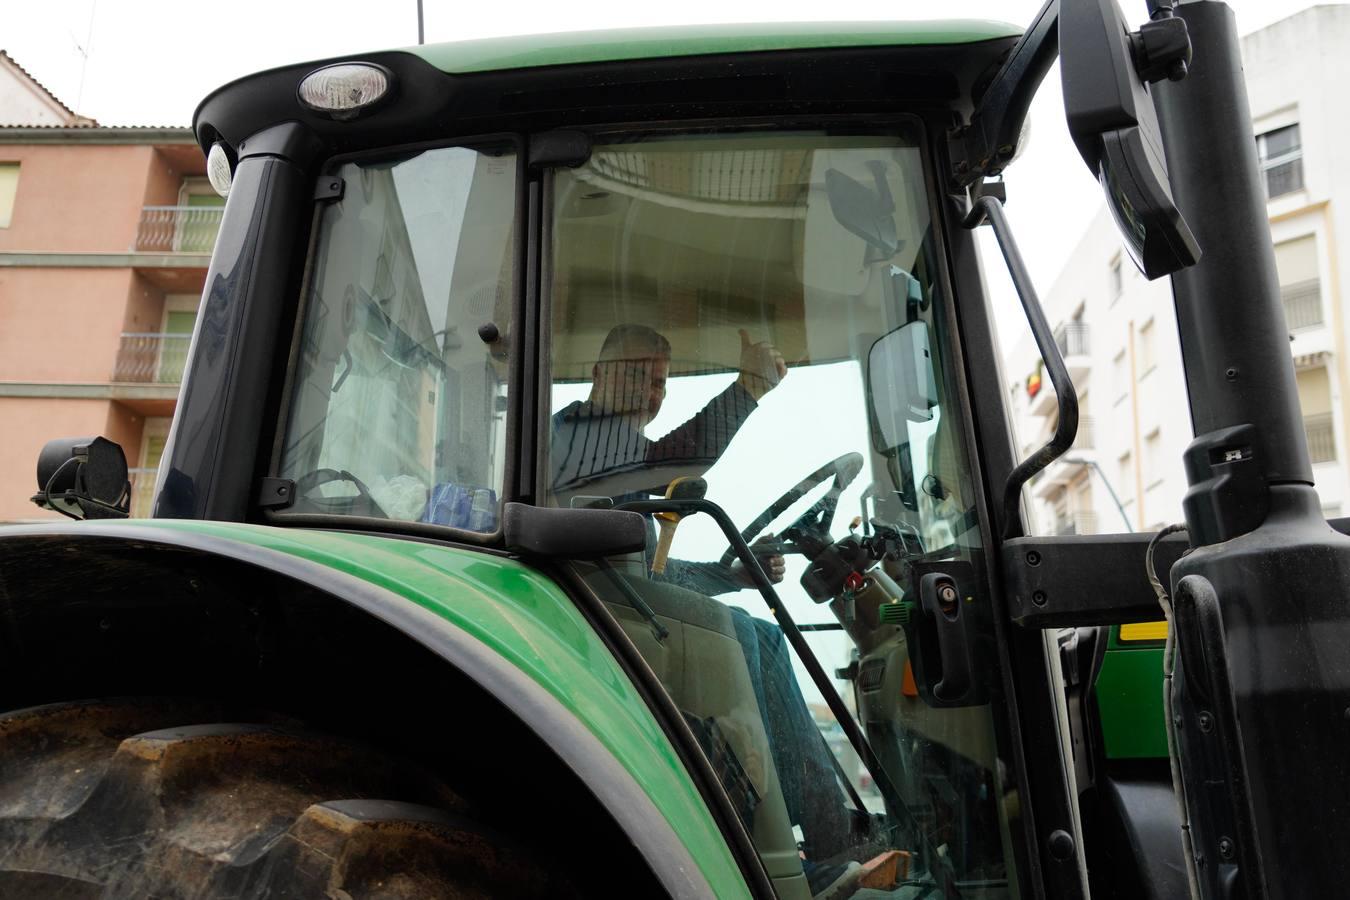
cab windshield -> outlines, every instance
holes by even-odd
[[[650,514],[647,552],[574,566],[610,609],[670,693],[718,773],[782,897],[1015,895],[1005,803],[1012,791],[997,742],[988,698],[998,696],[993,659],[982,662],[979,701],[944,707],[919,688],[909,656],[904,618],[913,610],[917,572],[934,561],[981,566],[975,495],[946,349],[951,341],[917,127],[897,126],[887,134],[844,136],[807,133],[640,135],[597,144],[587,164],[552,175],[545,285],[551,403],[539,475],[550,505],[617,507],[658,498],[703,498],[718,505],[745,536],[828,677],[818,684],[785,638],[781,612],[771,608],[711,515]],[[878,762],[868,767],[829,700],[835,692]]]

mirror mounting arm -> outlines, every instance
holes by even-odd
[[[1058,54],[1059,48],[1059,0],[1047,0],[1030,26],[1015,45],[974,109],[968,123],[949,136],[948,145],[952,166],[951,174],[957,186],[964,188],[982,178],[998,174],[1013,159],[1031,101]]]

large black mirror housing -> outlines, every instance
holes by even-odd
[[[1165,70],[1179,75],[1185,66],[1160,64],[1161,49],[1147,57],[1140,36],[1131,34],[1115,0],[1062,0],[1059,13],[1059,38],[1064,101],[1069,130],[1081,156],[1103,187],[1109,207],[1132,259],[1148,279],[1155,279],[1196,263],[1201,249],[1172,199],[1160,131],[1148,87],[1138,68],[1141,64],[1150,78]],[[1171,27],[1167,36],[1174,45],[1179,39]]]
[[[124,518],[129,515],[130,491],[127,465],[123,449],[116,443],[102,437],[60,438],[46,443],[39,455],[37,466],[37,493],[30,499],[39,506],[78,519]]]

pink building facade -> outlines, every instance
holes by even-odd
[[[71,114],[62,124],[0,124],[0,521],[50,518],[29,500],[36,490],[35,465],[41,446],[51,438],[101,434],[123,445],[133,474],[133,511],[145,514],[161,448],[175,405],[184,361],[223,204],[204,179],[204,161],[187,128],[105,128]],[[0,94],[14,89],[16,65],[0,51]]]

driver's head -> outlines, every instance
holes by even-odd
[[[606,337],[593,370],[593,382],[590,400],[597,412],[632,417],[637,428],[645,427],[658,413],[664,400],[671,356],[671,345],[665,337],[650,327],[636,324],[623,324],[613,328]]]

